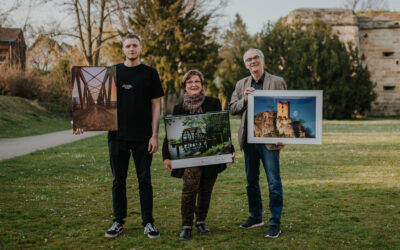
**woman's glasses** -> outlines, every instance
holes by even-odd
[[[200,85],[201,83],[201,81],[197,80],[195,81],[187,81],[186,84],[189,85]]]

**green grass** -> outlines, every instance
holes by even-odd
[[[12,249],[29,248],[68,248],[97,249],[101,248],[136,249],[263,249],[267,248],[328,249],[397,249],[400,245],[400,121],[396,119],[357,121],[324,121],[323,145],[288,145],[281,153],[281,172],[284,190],[284,205],[281,237],[272,240],[263,238],[267,226],[246,230],[240,229],[239,225],[248,217],[243,156],[237,146],[238,119],[231,119],[232,133],[237,151],[236,163],[230,166],[219,176],[214,189],[207,223],[212,231],[211,236],[201,236],[195,231],[191,241],[183,242],[177,238],[181,228],[180,199],[182,180],[171,177],[163,168],[160,151],[154,157],[152,168],[152,177],[154,192],[154,217],[162,238],[151,240],[144,236],[141,224],[139,198],[135,171],[131,167],[128,179],[128,215],[124,234],[113,240],[104,237],[104,232],[111,224],[112,214],[111,191],[112,178],[108,160],[106,136],[102,135],[59,147],[0,162],[0,248]],[[262,170],[261,182],[265,213],[264,222],[269,218],[267,182]],[[160,135],[160,142],[164,135],[163,129]]]
[[[18,97],[8,96],[0,96],[0,138],[6,138],[19,137],[42,134],[57,131],[69,129],[71,128],[70,122],[71,118],[63,112],[61,108],[51,104],[41,103]]]

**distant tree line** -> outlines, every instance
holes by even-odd
[[[247,33],[242,19],[238,15],[224,36],[227,40],[220,51],[223,59],[217,72],[218,80],[221,84],[219,93],[229,102],[236,81],[248,75],[248,71],[244,65],[242,57],[244,51],[251,47],[257,47],[263,51],[265,58],[265,67],[268,73],[284,77],[289,89],[296,90],[309,90],[318,89],[324,91],[323,108],[323,116],[327,119],[346,119],[361,115],[370,109],[371,102],[375,99],[376,95],[373,90],[375,85],[370,79],[370,75],[367,67],[362,65],[357,49],[351,43],[346,45],[340,41],[337,35],[333,34],[330,26],[316,19],[310,26],[300,23],[289,25],[282,20],[278,21],[275,25],[269,24],[259,33],[252,37]]]
[[[367,67],[361,63],[357,49],[351,44],[344,45],[333,33],[330,26],[317,20],[310,25],[299,23],[288,25],[281,20],[274,24],[268,24],[258,33],[254,35],[249,34],[241,17],[237,14],[234,20],[224,32],[220,33],[220,28],[215,21],[218,17],[218,8],[224,5],[224,0],[215,1],[209,0],[198,1],[194,0],[138,0],[134,1],[124,0],[58,0],[51,3],[66,8],[74,17],[74,23],[67,29],[61,28],[42,33],[55,36],[63,35],[75,39],[77,43],[76,49],[81,53],[72,52],[69,58],[64,55],[54,65],[58,65],[55,69],[62,79],[69,79],[70,70],[64,70],[78,62],[82,65],[110,65],[124,60],[121,49],[121,37],[128,33],[137,33],[142,39],[143,50],[142,58],[145,63],[156,68],[160,75],[166,94],[162,102],[165,111],[169,96],[181,94],[180,81],[184,73],[191,68],[196,68],[203,72],[206,82],[205,88],[208,95],[218,96],[226,109],[228,105],[236,82],[250,74],[243,64],[243,55],[246,50],[252,47],[260,48],[265,54],[265,68],[269,73],[281,76],[286,80],[289,89],[324,89],[324,119],[344,119],[365,114],[370,108],[371,103],[376,97]],[[354,8],[367,1],[347,1],[348,8]],[[63,83],[64,95],[70,87],[67,83]],[[37,2],[50,2],[46,0],[37,0]]]

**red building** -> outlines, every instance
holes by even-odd
[[[0,65],[6,63],[17,65],[21,65],[22,68],[25,68],[26,54],[26,48],[27,48],[23,34],[22,30],[18,28],[6,28],[0,27]]]

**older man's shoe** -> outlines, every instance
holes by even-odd
[[[181,234],[179,235],[179,239],[184,240],[189,240],[191,237],[192,228],[183,228]]]
[[[269,228],[266,233],[265,238],[278,238],[281,232],[280,227],[279,225],[270,225]]]
[[[264,222],[260,219],[256,219],[252,217],[249,217],[245,222],[240,225],[241,228],[249,229],[252,228],[264,225]]]

